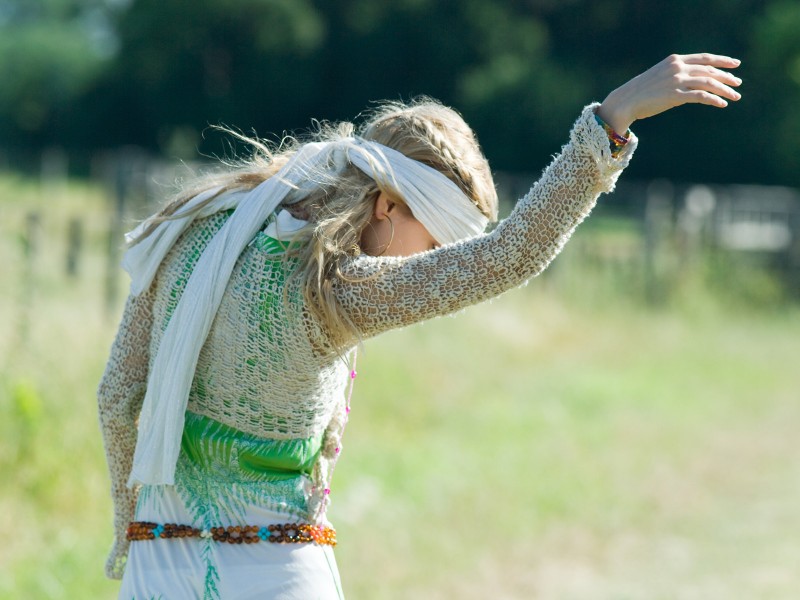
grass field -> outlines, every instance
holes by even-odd
[[[799,393],[800,308],[779,304],[753,311],[689,285],[669,306],[642,308],[622,290],[588,285],[592,272],[566,271],[576,263],[568,248],[559,272],[460,315],[389,334],[367,343],[360,354],[353,410],[333,488],[331,517],[339,532],[338,560],[348,599],[460,598],[467,599],[794,599],[800,596],[800,498]],[[103,280],[106,209],[98,190],[75,186],[46,197],[35,185],[0,177],[0,277],[0,531],[0,599],[114,598],[118,583],[105,580],[101,571],[111,534],[111,508],[94,395],[119,314],[119,302],[106,312]],[[77,212],[86,216],[85,249],[77,279],[68,279],[63,266],[66,220]],[[42,210],[36,255],[27,260],[19,234],[28,210]],[[577,243],[594,233],[590,227],[578,232]]]

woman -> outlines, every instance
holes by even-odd
[[[115,544],[107,565],[108,576],[123,577],[120,598],[342,598],[332,547],[336,536],[326,518],[332,471],[339,454],[355,370],[353,350],[360,341],[387,330],[456,311],[520,285],[547,267],[602,192],[610,191],[638,143],[629,129],[632,122],[689,102],[721,107],[740,96],[733,88],[742,82],[727,71],[740,62],[724,56],[698,54],[670,57],[611,93],[602,104],[587,106],[574,125],[569,142],[511,214],[489,234],[481,233],[497,213],[497,200],[489,168],[470,129],[455,112],[432,101],[388,105],[374,113],[354,138],[349,124],[321,132],[315,141],[272,152],[260,145],[261,155],[237,170],[198,183],[130,234],[124,265],[132,277],[131,292],[99,391],[99,408],[115,503]]]

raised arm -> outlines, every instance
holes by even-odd
[[[344,267],[343,275],[334,285],[338,301],[364,338],[398,327],[449,313],[498,295],[523,283],[543,271],[565,244],[578,224],[589,214],[600,193],[612,190],[621,171],[628,163],[638,141],[631,133],[629,142],[618,156],[612,156],[607,133],[597,121],[598,116],[619,133],[624,133],[635,120],[649,117],[679,105],[692,102],[722,107],[728,103],[724,99],[738,100],[739,94],[730,86],[738,86],[742,81],[722,69],[738,66],[739,60],[708,54],[673,55],[611,93],[602,104],[587,106],[573,127],[568,143],[510,215],[492,233],[406,258],[359,257]]]
[[[498,295],[522,284],[542,271],[559,252],[577,226],[589,213],[600,193],[611,190],[620,172],[627,164],[636,144],[635,136],[617,159],[612,157],[607,134],[595,119],[596,104],[586,107],[572,129],[569,142],[510,215],[490,233],[406,258],[359,257],[346,266],[342,278],[336,282],[336,293],[342,307],[365,338],[387,330],[449,313]]]
[[[109,359],[98,389],[98,402],[99,416],[111,481],[111,490],[114,506],[114,544],[106,564],[106,576],[117,579],[122,577],[129,543],[126,539],[126,529],[133,518],[137,495],[135,491],[126,486],[130,471],[137,438],[136,420],[144,397],[148,374],[150,334],[152,323],[152,292],[148,291],[139,296],[130,296],[127,301],[117,335],[113,343]]]

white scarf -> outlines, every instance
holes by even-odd
[[[251,190],[221,194],[196,213],[187,215],[198,204],[220,192],[220,188],[210,189],[193,198],[175,213],[176,218],[161,222],[153,232],[126,252],[121,265],[132,276],[131,293],[137,295],[148,289],[160,264],[177,239],[195,219],[206,217],[222,210],[236,209],[204,249],[167,326],[151,369],[139,422],[139,429],[133,465],[128,484],[173,484],[189,393],[200,351],[210,329],[234,266],[243,250],[279,205],[298,202],[323,181],[339,174],[351,163],[380,184],[395,192],[409,207],[413,214],[440,244],[447,244],[482,233],[489,221],[454,183],[438,171],[386,146],[358,138],[347,138],[333,142],[304,144],[278,173]],[[129,240],[136,237],[149,225],[146,221],[125,236]]]

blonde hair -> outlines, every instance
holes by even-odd
[[[346,280],[340,269],[343,260],[360,254],[360,235],[371,219],[375,201],[381,191],[390,193],[358,169],[351,166],[335,178],[319,181],[318,187],[295,205],[310,222],[309,230],[300,234],[308,243],[291,246],[286,255],[298,258],[290,278],[299,278],[306,304],[325,332],[332,347],[339,353],[358,339],[357,329],[338,304],[333,287],[336,280]],[[408,103],[387,102],[370,111],[360,129],[348,122],[335,124],[321,123],[306,141],[331,141],[356,135],[392,148],[443,173],[455,183],[491,222],[497,219],[498,199],[490,169],[472,130],[457,112],[430,98],[422,97]],[[213,187],[221,187],[220,194],[233,189],[250,189],[276,174],[289,160],[302,142],[289,137],[273,150],[268,143],[227,130],[230,134],[253,147],[253,155],[225,172],[205,176],[183,190],[158,213],[149,220],[149,225],[133,245],[151,233],[160,222],[171,219],[176,211],[197,194]]]

